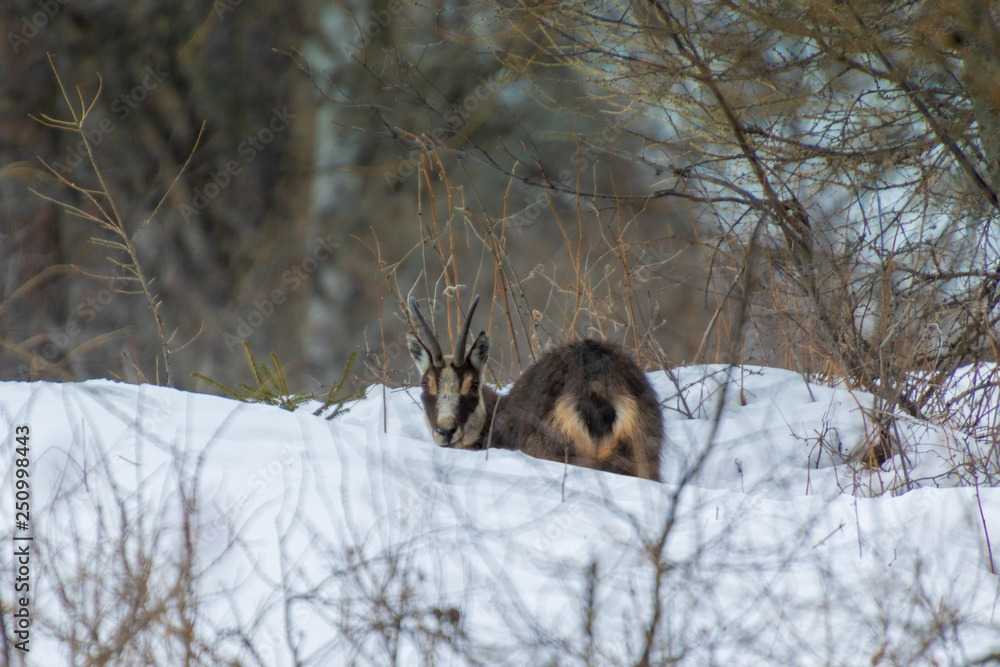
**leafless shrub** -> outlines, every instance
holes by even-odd
[[[169,333],[160,312],[160,301],[152,286],[153,277],[147,276],[136,247],[135,237],[155,216],[167,198],[173,185],[167,187],[163,195],[148,217],[135,229],[130,228],[122,212],[121,205],[112,194],[102,175],[89,134],[93,129],[87,121],[100,96],[100,86],[88,103],[77,86],[79,105],[68,95],[51,56],[49,60],[64,100],[70,109],[72,120],[60,120],[44,116],[35,119],[45,126],[78,134],[99,186],[96,190],[68,178],[55,168],[42,161],[54,177],[79,199],[79,204],[54,199],[33,190],[40,197],[55,204],[71,215],[92,223],[108,236],[91,236],[91,242],[109,248],[120,255],[122,259],[109,258],[119,275],[116,290],[122,293],[138,292],[144,295],[156,323],[162,355],[156,359],[155,381],[160,382],[160,358],[162,362],[165,384],[173,385],[170,363],[170,345],[173,334]],[[180,178],[191,158],[190,154],[174,180]]]
[[[204,581],[230,552],[234,536],[222,536],[226,545],[214,555],[204,553],[205,523],[199,508],[199,473],[201,460],[191,466],[176,458],[170,471],[152,469],[133,459],[143,446],[153,448],[148,435],[139,430],[113,447],[83,437],[70,449],[51,448],[35,465],[59,467],[50,471],[59,482],[51,497],[36,492],[34,551],[38,559],[33,572],[35,648],[44,634],[47,647],[58,647],[60,660],[76,665],[217,665],[229,661],[231,636],[248,634],[241,628],[224,627],[224,620],[215,616],[218,591]],[[148,488],[153,477],[163,494],[158,501]],[[133,476],[143,482],[137,485],[126,480]]]

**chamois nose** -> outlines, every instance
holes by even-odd
[[[446,428],[440,426],[436,428],[436,432],[441,435],[444,439],[445,443],[451,443],[453,435],[454,435],[458,427]]]

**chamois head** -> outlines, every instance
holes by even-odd
[[[460,448],[474,447],[480,439],[487,421],[487,411],[481,387],[482,372],[488,357],[489,339],[484,332],[480,332],[467,355],[465,350],[471,319],[479,300],[478,294],[472,302],[457,340],[454,354],[445,356],[433,331],[418,309],[416,299],[411,296],[409,300],[410,309],[419,326],[422,339],[412,334],[407,335],[408,348],[421,375],[422,399],[426,422],[437,445]]]

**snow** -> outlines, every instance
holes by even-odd
[[[1000,586],[989,562],[1000,563],[1000,491],[967,465],[984,447],[943,424],[903,422],[899,430],[908,450],[874,471],[856,462],[870,435],[871,395],[814,384],[789,371],[753,367],[697,366],[650,374],[667,422],[662,484],[562,465],[509,451],[471,452],[437,448],[426,433],[417,391],[375,387],[347,413],[327,422],[306,405],[295,412],[159,387],[98,381],[69,384],[0,382],[0,417],[11,453],[17,424],[31,427],[33,625],[28,665],[75,663],[114,643],[132,619],[187,590],[186,605],[161,604],[158,619],[116,649],[121,664],[180,663],[186,649],[197,645],[203,664],[234,658],[242,664],[561,664],[633,664],[641,657],[654,608],[659,610],[650,663],[721,664],[963,664],[1000,652]],[[14,533],[12,455],[0,460],[0,532],[9,543]],[[129,597],[130,584],[146,572],[148,593]],[[12,548],[0,550],[0,572],[13,572]],[[0,599],[11,610],[12,586],[4,582]],[[658,569],[652,556],[659,539],[663,546]],[[192,636],[172,630],[190,620]]]

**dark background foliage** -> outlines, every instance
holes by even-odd
[[[907,385],[906,372],[921,368],[942,376],[958,365],[995,358],[999,274],[995,241],[999,39],[993,7],[977,3],[848,3],[838,12],[827,3],[626,2],[556,3],[349,1],[272,4],[221,0],[203,5],[152,0],[131,3],[18,0],[3,7],[5,50],[0,94],[3,299],[0,309],[0,378],[69,380],[105,376],[163,382],[165,337],[174,385],[210,390],[189,375],[197,371],[225,383],[247,380],[242,340],[260,356],[276,351],[295,387],[313,390],[337,380],[351,351],[361,352],[351,383],[405,382],[410,364],[399,337],[408,328],[400,305],[409,293],[426,300],[442,333],[455,326],[474,292],[490,296],[478,317],[496,339],[496,376],[513,376],[551,341],[592,335],[622,341],[649,367],[704,361],[766,363],[843,379],[918,417],[933,393]],[[105,245],[108,233],[55,202],[106,213],[113,203],[148,281],[143,287],[120,280],[124,258]],[[58,80],[76,107],[100,94],[80,136],[38,121],[71,117]],[[162,336],[149,302],[161,304]],[[87,188],[108,194],[88,201]]]
[[[44,3],[17,0],[2,10],[6,49],[0,86],[0,142],[4,311],[0,320],[0,376],[9,379],[82,379],[107,375],[154,380],[161,364],[156,328],[145,297],[116,279],[115,255],[97,243],[103,232],[30,191],[86,208],[42,163],[87,189],[98,186],[80,135],[44,126],[36,117],[71,118],[47,54],[73,101],[101,93],[87,122],[93,155],[136,245],[168,328],[175,385],[211,390],[188,377],[195,370],[225,382],[247,380],[239,339],[247,339],[256,352],[277,352],[294,381],[315,386],[335,380],[351,350],[377,348],[380,314],[394,339],[406,328],[395,303],[379,308],[377,245],[386,264],[398,263],[409,288],[423,267],[412,253],[433,226],[417,189],[440,186],[419,175],[436,153],[480,158],[439,165],[469,189],[464,204],[494,219],[527,209],[506,248],[520,277],[542,264],[550,274],[565,261],[553,210],[577,217],[575,202],[548,202],[544,194],[511,177],[576,168],[578,150],[604,127],[576,110],[563,111],[556,127],[543,106],[508,76],[487,45],[459,37],[474,10],[435,12],[394,2],[357,3],[333,7],[313,2],[201,4],[154,0],[131,3]],[[482,247],[465,230],[453,251],[480,274]],[[582,165],[609,185],[607,146],[597,145]],[[668,216],[661,212],[637,233],[646,240],[664,236]],[[583,83],[567,71],[559,94],[583,100]],[[634,190],[634,169],[620,164],[615,187]],[[550,286],[536,280],[532,304],[544,309]],[[138,229],[166,192],[166,201],[151,224]],[[673,349],[689,346],[682,326]],[[491,290],[489,268],[476,288]],[[391,358],[392,368],[407,368],[408,358]],[[170,188],[190,154],[190,166]],[[354,381],[366,382],[360,363]],[[206,129],[192,156],[202,122]]]

